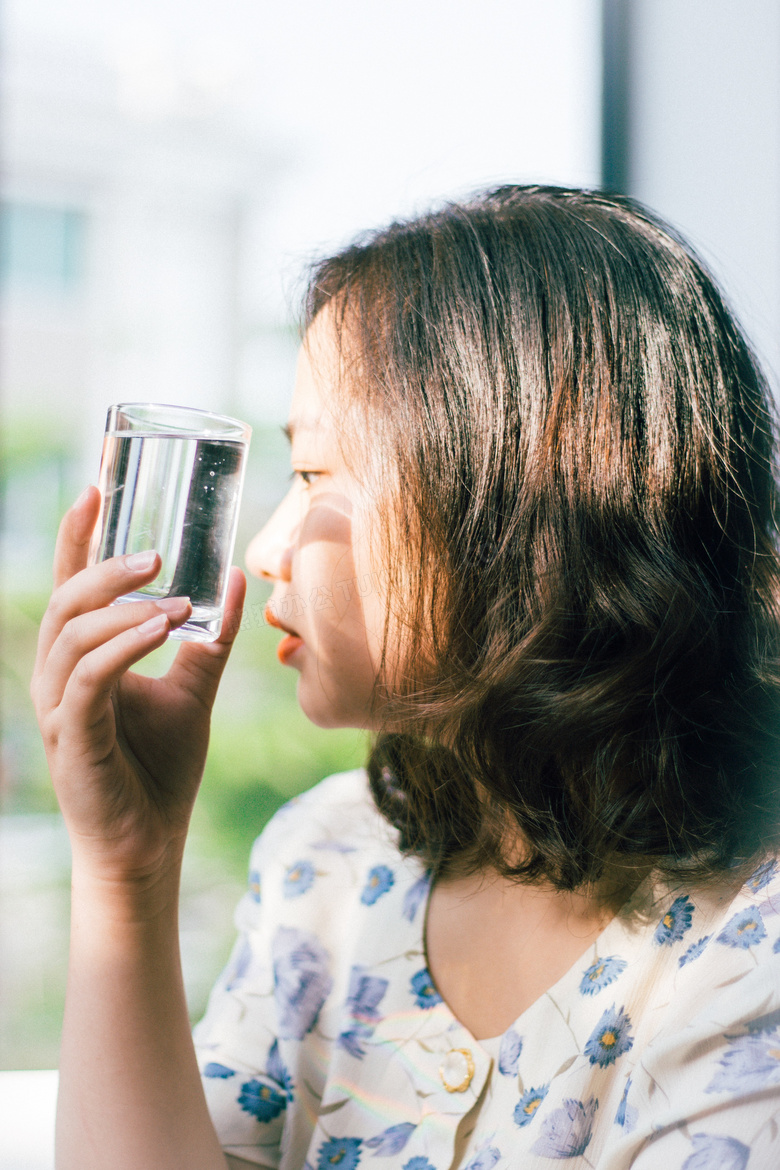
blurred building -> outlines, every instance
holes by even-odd
[[[0,209],[0,402],[5,430],[3,567],[14,582],[49,572],[52,527],[76,486],[95,478],[106,409],[111,402],[144,400],[185,403],[260,420],[284,417],[296,340],[280,324],[279,305],[246,304],[241,281],[265,207],[284,164],[280,154],[184,79],[174,77],[156,58],[135,57],[121,68],[57,44],[16,40],[6,50],[3,74],[3,179]]]
[[[124,70],[60,45],[14,41],[6,53],[2,99],[4,121],[1,251],[4,410],[8,419],[54,409],[72,417],[76,433],[93,411],[117,400],[187,401],[191,405],[223,409],[237,406],[242,344],[242,264],[252,232],[283,163],[278,154],[186,81],[172,76],[154,57],[127,62]]]

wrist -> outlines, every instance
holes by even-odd
[[[121,866],[96,864],[95,859],[80,857],[74,853],[71,882],[74,911],[79,907],[89,908],[89,912],[120,922],[147,922],[153,919],[177,914],[181,871],[181,857],[168,857],[154,865],[142,866]]]
[[[187,835],[187,825],[179,831],[147,833],[131,829],[125,833],[123,826],[117,831],[85,832],[69,823],[66,816],[66,825],[71,845],[72,871],[82,879],[120,888],[143,890],[180,873]]]

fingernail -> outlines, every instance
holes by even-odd
[[[137,627],[138,633],[147,636],[156,636],[168,626],[168,618],[163,614],[153,617]]]
[[[74,510],[75,509],[79,508],[85,501],[91,489],[91,485],[88,485],[82,492],[78,497],[72,506]]]
[[[157,555],[156,550],[149,550],[129,555],[125,557],[125,565],[127,569],[137,572],[145,571],[152,567]]]
[[[171,616],[182,614],[190,607],[190,600],[186,597],[170,597],[155,601],[155,605],[165,613]]]

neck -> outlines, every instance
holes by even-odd
[[[560,892],[549,886],[521,884],[489,870],[467,876],[444,876],[436,880],[431,895],[425,929],[425,943],[429,971],[440,993],[458,1019],[479,1039],[500,1035],[588,951],[642,879],[635,871],[630,881],[611,875],[597,887],[573,892]]]

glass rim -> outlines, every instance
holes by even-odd
[[[179,429],[207,437],[214,435],[248,442],[252,432],[250,424],[230,416],[206,409],[166,403],[137,401],[116,403],[108,407],[105,430],[121,430],[116,425],[118,415],[123,413],[134,426],[127,429],[127,433],[142,433],[144,427],[159,435],[171,434]]]

